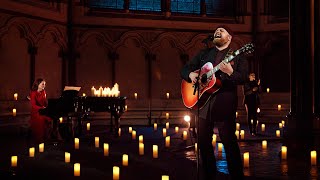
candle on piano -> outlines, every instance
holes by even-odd
[[[158,158],[158,145],[153,145],[153,158]]]
[[[79,138],[75,138],[74,141],[74,147],[75,149],[79,149]]]
[[[104,143],[104,156],[108,156],[109,154],[109,144],[108,143]]]
[[[143,143],[139,143],[139,155],[144,155],[144,144]]]
[[[139,143],[143,143],[143,135],[139,135],[139,139],[138,137],[139,140]]]
[[[120,176],[120,168],[116,166],[113,166],[113,180],[119,180]]]
[[[18,93],[14,93],[14,100],[17,100],[18,98]]]
[[[95,86],[92,86],[91,91],[91,95],[94,96],[95,96],[95,91],[97,90],[93,87]]]
[[[74,166],[74,176],[80,176],[80,163],[75,163]]]
[[[165,139],[165,147],[170,147],[170,136],[167,136]]]
[[[177,125],[175,128],[175,133],[178,133],[179,131],[179,127]]]
[[[169,99],[170,94],[168,93],[166,93],[167,100],[168,99]]]
[[[65,152],[65,163],[70,163],[70,153],[69,152]]]
[[[244,167],[247,167],[245,168],[249,167],[249,152],[245,152],[243,155],[244,161]]]
[[[127,154],[123,154],[122,159],[122,165],[124,166],[128,166],[128,155]]]
[[[63,117],[60,117],[59,120],[60,123],[64,122],[63,121]]]
[[[98,148],[99,148],[99,137],[95,137],[95,147]]]
[[[11,167],[17,167],[17,165],[18,157],[16,156],[11,156]]]
[[[287,159],[287,147],[286,146],[282,146],[281,149],[281,159],[283,160]]]
[[[87,130],[88,131],[90,131],[90,123],[88,123],[86,124]]]
[[[268,141],[264,140],[262,142],[262,149],[267,149],[267,142]]]
[[[317,152],[314,150],[310,152],[311,160],[311,165],[317,165]]]
[[[39,152],[44,152],[44,143],[40,143],[42,144],[39,144]]]
[[[136,131],[134,129],[132,132],[132,139],[135,140],[136,138]]]
[[[154,131],[157,131],[157,123],[154,123]]]
[[[166,129],[169,129],[169,122],[166,122]]]
[[[183,131],[183,140],[187,140],[187,131]]]
[[[163,128],[163,137],[166,137],[166,130],[167,129]]]
[[[101,85],[99,88],[99,92],[98,97],[101,97],[103,93],[103,87]]]
[[[162,175],[162,179],[160,180],[169,180],[169,176],[167,175]]]
[[[85,97],[86,95],[87,94],[83,93],[82,96]]]
[[[30,148],[29,149],[29,157],[34,157],[35,155],[35,149],[36,148],[32,147]]]
[[[17,112],[16,108],[13,108],[12,113],[13,116],[16,116]]]
[[[138,95],[137,93],[134,93],[134,98],[137,99]]]

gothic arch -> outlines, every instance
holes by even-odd
[[[49,33],[51,35],[52,35],[53,40],[56,42],[61,49],[61,50],[66,51],[67,49],[66,39],[66,35],[63,33],[61,31],[55,24],[45,24],[40,30],[37,36],[36,43],[37,45],[40,41],[40,40],[44,39],[46,34]]]
[[[85,45],[90,38],[95,37],[97,42],[104,48],[108,51],[111,51],[113,48],[113,42],[105,33],[98,31],[92,31],[88,30],[90,31],[86,31],[81,35],[79,37],[79,41],[78,41],[76,49],[80,49],[81,48]]]
[[[118,49],[119,48],[124,45],[126,40],[131,39],[133,39],[136,43],[138,48],[139,47],[140,47],[146,51],[144,52],[150,52],[149,46],[148,45],[145,41],[143,37],[139,32],[135,31],[129,31],[131,32],[127,32],[122,35],[119,41],[117,41],[114,45],[114,50],[117,51]]]
[[[156,43],[152,44],[150,48],[151,52],[153,52],[157,51],[157,50],[160,46],[162,41],[167,40],[168,40],[172,48],[173,47],[178,49],[180,54],[183,54],[181,53],[185,52],[185,48],[180,42],[176,42],[178,41],[176,37],[173,34],[169,33],[163,33],[159,35],[154,42]]]

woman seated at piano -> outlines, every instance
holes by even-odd
[[[45,109],[47,107],[48,103],[46,96],[45,85],[46,87],[46,82],[43,78],[39,78],[34,81],[34,82],[31,89],[30,96],[29,94],[31,105],[31,113],[30,124],[31,134],[35,144],[43,143],[47,140],[48,140],[50,134],[52,130],[52,120],[50,117],[43,115],[39,114],[41,109]]]

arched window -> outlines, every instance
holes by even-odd
[[[202,0],[171,0],[171,12],[183,13],[196,14],[200,14],[200,1]]]
[[[155,12],[161,11],[161,0],[130,0],[129,10],[130,8],[130,10],[147,11],[157,11]]]
[[[99,8],[116,9],[124,9],[124,0],[90,0],[88,1],[89,3],[89,7]]]

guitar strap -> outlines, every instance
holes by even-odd
[[[214,59],[213,60],[212,64],[214,65],[212,66],[216,66],[217,65],[224,59],[229,55],[230,55],[230,53],[231,51],[232,53],[231,48],[227,48],[221,51],[217,50],[217,52]]]

